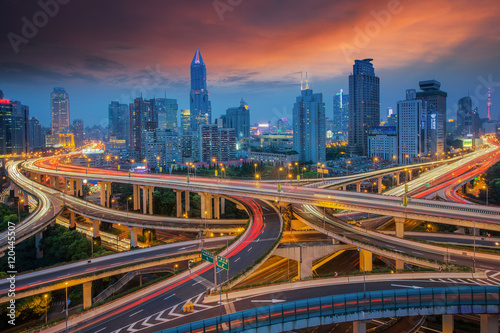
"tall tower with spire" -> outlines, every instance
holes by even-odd
[[[209,100],[209,95],[206,82],[207,80],[206,67],[199,49],[197,49],[191,64],[191,79],[190,102],[190,128],[191,132],[197,132],[200,124],[211,124],[211,104]]]
[[[491,120],[491,104],[492,106],[491,97],[491,90],[489,87],[488,91],[488,95],[487,110],[487,117],[490,122]]]

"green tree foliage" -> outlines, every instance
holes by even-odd
[[[0,232],[7,230],[8,226],[8,222],[18,223],[18,212],[17,207],[16,205],[10,206],[0,203]],[[24,211],[22,208],[19,212],[21,216],[21,219],[23,219],[29,215],[29,214]]]
[[[35,319],[46,313],[44,312],[48,309],[52,300],[51,293],[40,295],[36,295],[29,297],[21,299],[16,305],[16,316],[18,320],[25,321],[29,319]]]
[[[346,147],[344,146],[333,146],[331,147],[327,147],[326,150],[326,158],[329,162],[329,160],[334,160],[340,158],[346,151]]]
[[[490,202],[496,205],[500,205],[500,161],[491,167],[485,174],[485,180],[488,187],[488,198]]]

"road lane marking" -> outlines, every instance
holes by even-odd
[[[254,247],[250,247],[247,251],[248,252]]]
[[[95,333],[97,333],[106,329],[106,327],[103,328],[94,332]]]
[[[197,282],[193,284],[191,285],[194,286],[202,282],[202,280],[201,280]]]
[[[417,286],[413,286],[415,285],[411,286],[405,285],[391,284],[391,286],[398,287],[406,288],[419,289],[420,289],[424,287]]]
[[[174,296],[175,296],[175,293],[171,295],[163,299],[165,300]]]
[[[479,265],[483,268],[494,269],[494,267],[487,266],[481,265]]]
[[[240,260],[240,257],[239,257],[233,262],[236,262]]]
[[[145,309],[142,309],[134,313],[129,316],[130,317],[134,316],[134,315],[139,313],[143,311]]]

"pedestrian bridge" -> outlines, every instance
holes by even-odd
[[[498,324],[498,314],[500,310],[500,286],[475,286],[471,287],[450,287],[372,291],[308,299],[260,307],[200,321],[160,331],[161,333],[210,332],[281,332],[315,326],[344,322],[362,322],[366,320],[382,318],[422,315],[439,315],[474,314],[487,315],[481,318],[482,332],[490,332],[490,326],[494,328],[491,332],[497,332]]]

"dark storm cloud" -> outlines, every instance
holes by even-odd
[[[119,63],[111,60],[100,57],[94,56],[90,56],[85,59],[84,69],[85,68],[94,71],[107,72],[113,70],[122,70],[126,69],[126,67]]]

